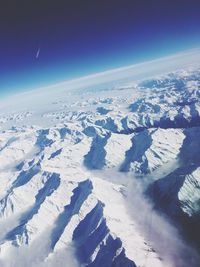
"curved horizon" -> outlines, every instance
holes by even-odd
[[[60,88],[69,86],[69,90],[84,87],[101,84],[108,82],[116,81],[130,76],[131,75],[128,71],[133,72],[131,80],[135,81],[139,77],[143,76],[144,77],[139,79],[143,79],[148,78],[148,75],[152,76],[156,74],[156,72],[163,72],[173,70],[177,68],[181,67],[182,64],[186,64],[186,65],[194,63],[198,63],[200,60],[200,47],[181,51],[175,54],[174,53],[163,57],[156,58],[151,60],[143,61],[138,63],[120,67],[116,68],[108,69],[104,71],[89,74],[72,79],[68,79],[53,83],[41,86],[37,86],[28,88],[22,88],[21,90],[4,94],[5,97],[8,97],[12,95],[21,95],[32,92],[36,92],[42,90],[47,90],[60,87]],[[150,69],[151,71],[150,65],[154,63],[158,64],[163,62],[163,65],[161,66],[156,65],[155,68],[151,74],[149,74]],[[119,77],[117,79],[111,75],[115,74],[122,75],[123,77]]]
[[[137,1],[127,0],[115,0],[95,2],[91,0],[84,2],[79,0],[75,1],[43,1],[30,1],[11,5],[4,3],[1,8],[1,25],[0,30],[1,38],[0,61],[0,90],[1,94],[15,93],[28,88],[32,89],[57,83],[61,81],[74,79],[91,74],[159,58],[200,46],[200,35],[199,28],[200,22],[198,1],[194,0],[189,1],[178,0],[174,2],[167,1],[164,3],[157,0],[148,1],[144,0]]]

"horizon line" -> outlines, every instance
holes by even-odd
[[[88,81],[92,79],[97,78],[103,77],[108,75],[117,74],[115,73],[131,70],[135,68],[141,67],[149,64],[162,62],[162,61],[166,60],[173,59],[192,54],[196,54],[196,53],[200,55],[200,47],[199,47],[194,48],[185,50],[165,56],[157,58],[150,60],[144,61],[137,63],[125,66],[109,69],[95,73],[93,73],[75,78],[71,79],[64,80],[56,83],[54,83],[51,85],[46,85],[33,88],[29,89],[27,88],[20,92],[20,91],[6,95],[2,96],[7,98],[11,96],[22,95],[26,95],[27,93],[36,92],[41,90],[45,90],[68,85],[72,85],[79,82],[83,81]],[[80,85],[76,88],[78,88],[82,85]]]

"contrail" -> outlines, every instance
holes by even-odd
[[[36,59],[38,59],[40,54],[40,47],[37,51],[36,55]]]

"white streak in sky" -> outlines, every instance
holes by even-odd
[[[38,59],[40,54],[40,47],[37,51],[36,55],[36,59]]]

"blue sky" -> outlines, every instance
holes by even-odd
[[[0,15],[0,93],[5,94],[15,91],[35,88],[65,80],[71,79],[105,70],[128,65],[164,56],[195,47],[200,47],[200,2],[196,0],[153,1],[145,0],[84,0],[71,0],[67,1],[61,0],[56,1],[46,0],[14,1],[10,0],[1,6]],[[40,49],[39,57],[36,52]]]

